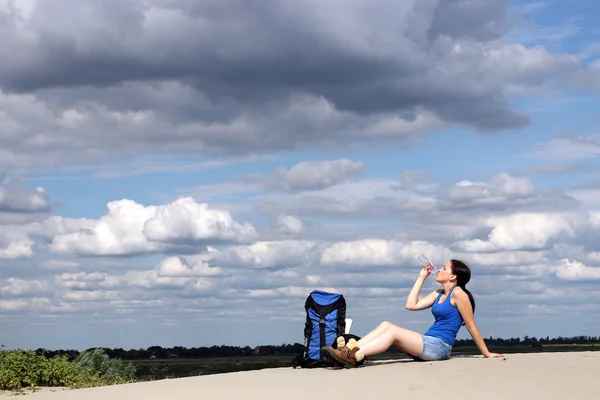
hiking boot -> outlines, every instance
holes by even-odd
[[[357,366],[357,361],[356,354],[359,350],[358,348],[350,349],[344,345],[343,347],[336,349],[332,347],[327,347],[326,350],[329,355],[336,361],[342,364],[347,368],[353,368]]]

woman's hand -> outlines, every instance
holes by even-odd
[[[429,263],[422,268],[422,269],[419,274],[419,277],[425,279],[431,274],[432,267]]]

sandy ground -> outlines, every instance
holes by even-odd
[[[509,354],[506,359],[487,359],[479,357],[457,357],[444,361],[419,363],[407,360],[381,362],[355,369],[341,370],[316,369],[310,370],[283,368],[157,381],[115,386],[54,392],[46,391],[26,395],[27,400],[110,400],[133,399],[157,400],[194,399],[231,399],[264,400],[275,399],[304,400],[308,397],[319,399],[422,399],[427,400],[478,399],[493,400],[497,399],[524,400],[545,399],[600,399],[600,385],[596,384],[600,369],[600,352],[575,352],[571,353]]]
[[[30,394],[34,394],[30,389],[23,389],[19,391],[6,391],[0,390],[0,397],[15,396],[21,396]],[[45,393],[48,392],[61,392],[70,389],[59,387],[36,387],[35,392]]]

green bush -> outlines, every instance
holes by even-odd
[[[119,359],[112,359],[101,349],[89,349],[80,354],[75,361],[76,364],[92,372],[98,376],[100,380],[108,384],[118,384],[131,382],[135,380],[136,368],[130,363],[125,363]]]
[[[93,371],[88,370],[70,361],[69,360],[67,355],[60,356],[56,356],[46,361],[48,361],[43,377],[45,378],[42,380],[44,386],[61,386],[74,388],[78,388],[98,386],[104,384]]]
[[[133,382],[135,378],[135,368],[131,363],[126,364],[119,360],[110,358],[100,349],[90,350],[81,354],[74,363],[70,361],[67,355],[56,356],[49,359],[42,354],[38,355],[33,351],[25,351],[20,349],[8,351],[3,346],[0,350],[0,390],[16,390],[24,388],[29,388],[33,389],[37,386],[59,386],[77,388]]]
[[[0,388],[10,390],[19,389],[23,387],[33,387],[41,380],[43,371],[45,367],[44,360],[31,351],[27,352],[18,350],[14,351],[7,351],[3,349],[0,352]]]

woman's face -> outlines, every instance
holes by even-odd
[[[436,273],[436,282],[443,283],[448,281],[453,275],[452,267],[452,263],[453,262],[449,261]]]

